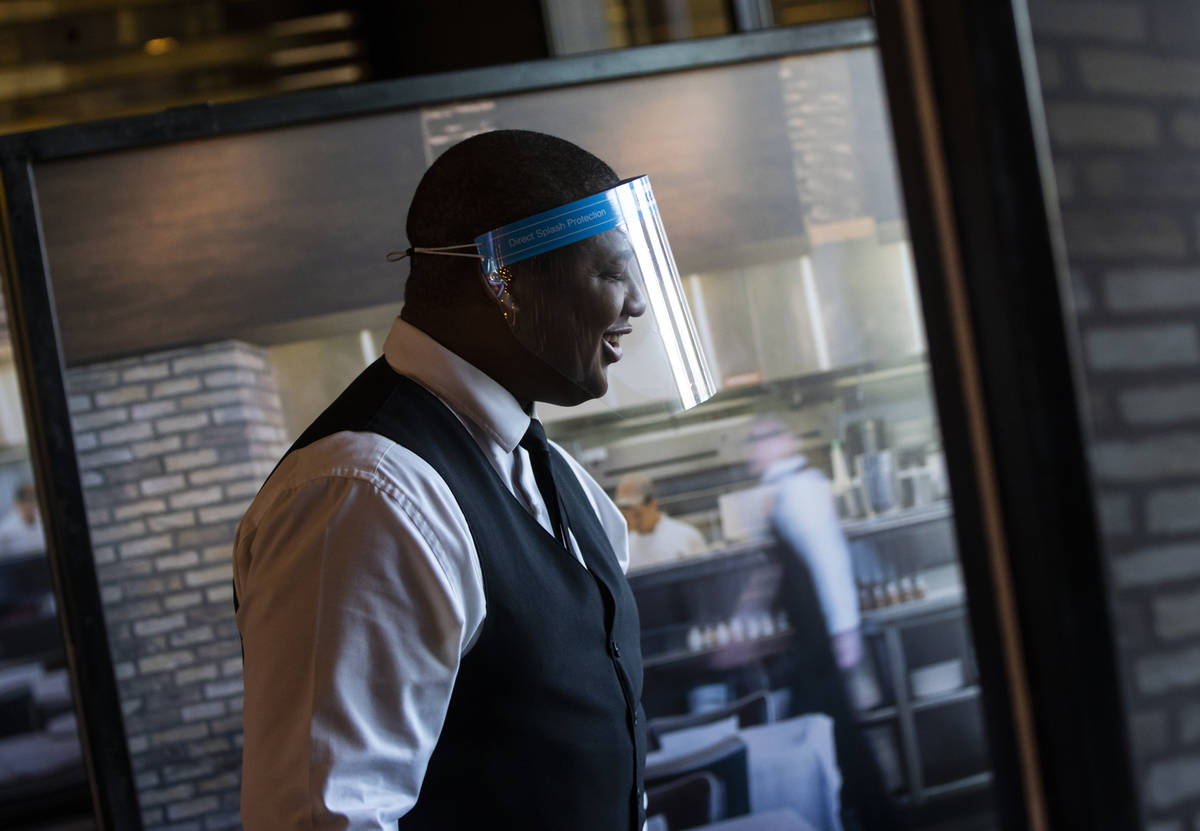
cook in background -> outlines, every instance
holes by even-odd
[[[702,534],[693,526],[666,515],[659,507],[651,479],[644,474],[633,473],[622,476],[617,485],[615,501],[627,521],[629,531],[630,569],[636,569],[678,560],[706,552],[707,546]]]

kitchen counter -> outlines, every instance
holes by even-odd
[[[952,507],[949,501],[940,501],[927,506],[898,510],[869,517],[840,522],[842,530],[848,540],[928,522],[945,519],[952,516]],[[754,538],[739,540],[722,540],[712,543],[711,548],[703,554],[680,560],[637,569],[630,572],[630,576],[664,572],[718,559],[725,556],[742,554],[771,547],[776,542],[774,537],[766,535]]]

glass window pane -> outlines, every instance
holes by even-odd
[[[59,622],[38,497],[28,451],[21,399],[5,313],[0,303],[0,827],[21,828],[50,823],[88,828],[92,811],[89,788],[79,740],[67,662]]]
[[[612,369],[609,394],[574,408],[538,407],[549,433],[613,496],[633,474],[651,486],[625,512],[636,533],[629,579],[641,614],[646,713],[655,744],[648,760],[651,807],[674,828],[700,810],[704,823],[740,813],[796,817],[818,828],[890,828],[902,816],[916,828],[991,822],[989,758],[981,729],[982,696],[963,595],[958,551],[911,255],[875,51],[862,48],[450,104],[44,164],[36,172],[76,415],[83,485],[99,511],[90,519],[141,798],[149,826],[201,817],[210,825],[232,820],[238,804],[242,663],[232,609],[230,557],[237,521],[288,443],[380,350],[400,303],[403,272],[382,258],[405,245],[400,229],[408,198],[428,163],[463,137],[495,128],[537,129],[577,141],[627,175],[650,173],[701,337],[723,389],[715,399],[687,413],[672,412],[634,353]],[[732,737],[740,750],[695,772],[704,784],[680,781],[678,757]]]

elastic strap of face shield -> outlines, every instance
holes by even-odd
[[[406,250],[389,252],[386,256],[388,262],[397,262],[405,258],[410,258],[416,253],[449,256],[466,257],[482,261],[483,256],[478,253],[476,242],[442,247],[410,247]],[[466,248],[477,249],[472,253],[462,252],[455,249],[465,249]]]

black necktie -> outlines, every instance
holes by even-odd
[[[569,522],[565,507],[554,481],[550,461],[551,450],[541,423],[535,419],[531,419],[530,426],[520,442],[520,446],[524,447],[529,455],[536,484],[546,504],[555,536],[563,546],[569,549],[567,534]]]

